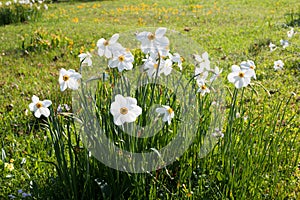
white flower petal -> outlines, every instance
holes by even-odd
[[[137,117],[134,112],[129,111],[127,114],[122,116],[122,120],[124,120],[124,121],[129,123],[132,122],[136,121]]]
[[[137,106],[135,106],[130,109],[130,113],[134,113],[136,117],[137,117],[142,114],[142,108],[136,105]]]
[[[121,107],[118,102],[116,102],[116,101],[112,103],[111,106],[110,111],[113,116],[116,116],[120,114],[120,109]]]
[[[33,95],[32,98],[32,102],[35,104],[39,102],[39,98],[37,96]]]
[[[227,78],[229,82],[230,82],[234,83],[235,81],[236,73],[233,72],[233,73],[228,74]]]
[[[48,107],[52,104],[52,101],[48,100],[44,100],[43,102],[42,100],[43,107],[47,108]]]
[[[29,106],[30,111],[35,111],[35,104],[37,103],[30,103]]]
[[[238,88],[238,89],[243,87],[244,85],[244,81],[241,79],[237,79],[235,83],[235,87]]]
[[[112,44],[116,43],[119,38],[119,34],[114,34],[109,41],[110,44]]]
[[[166,108],[159,107],[161,108],[156,108],[156,110],[155,111],[160,114],[162,114],[166,113],[167,109],[166,111]]]
[[[233,72],[237,72],[241,71],[240,67],[236,65],[232,65],[232,67],[231,67]]]
[[[37,109],[34,114],[36,116],[34,117],[40,118],[41,114],[40,109]]]
[[[42,107],[38,110],[40,110],[40,113],[46,117],[49,117],[50,113],[50,110],[47,108]]]
[[[162,27],[158,28],[155,32],[155,36],[158,38],[159,38],[163,37],[167,30],[166,28]]]
[[[68,87],[73,90],[77,90],[79,86],[78,82],[77,81],[77,80],[70,78],[68,82]]]
[[[115,102],[119,104],[118,105],[121,107],[119,108],[123,107],[127,107],[128,103],[127,105],[127,101],[126,98],[119,94],[118,93],[115,97]]]
[[[67,84],[64,80],[60,85],[60,90],[63,91],[67,89]]]
[[[122,120],[122,115],[117,115],[115,116],[114,117],[114,123],[119,126],[120,125],[124,124],[126,122]]]

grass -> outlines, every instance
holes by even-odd
[[[278,49],[271,53],[268,48],[269,41],[279,45],[279,40],[286,38],[286,33],[289,29],[284,24],[291,23],[290,13],[294,13],[293,18],[299,16],[300,4],[297,0],[281,1],[206,1],[199,5],[197,1],[181,1],[129,1],[77,2],[50,4],[49,10],[44,12],[42,19],[36,22],[14,24],[0,27],[0,72],[0,130],[1,148],[5,151],[6,157],[0,165],[1,176],[0,181],[0,197],[5,199],[10,194],[17,194],[18,188],[32,193],[35,199],[55,198],[76,199],[85,193],[84,199],[126,198],[133,199],[181,199],[185,198],[198,199],[298,199],[300,191],[298,162],[299,146],[299,71],[299,49],[300,41],[298,32],[292,40],[292,46],[285,50]],[[200,137],[180,159],[167,168],[146,174],[128,174],[109,169],[93,158],[87,159],[85,150],[73,157],[70,152],[61,152],[70,162],[65,163],[57,161],[54,155],[51,138],[55,132],[49,132],[43,121],[35,119],[27,110],[33,94],[45,99],[52,99],[54,109],[61,103],[71,104],[69,93],[60,93],[58,85],[58,73],[60,68],[79,69],[78,52],[95,49],[95,43],[102,37],[109,38],[112,34],[139,28],[161,26],[179,31],[199,43],[201,48],[208,51],[211,59],[224,69],[223,78],[233,94],[233,87],[225,79],[232,65],[248,59],[254,60],[256,64],[257,81],[269,91],[270,95],[258,84],[253,86],[256,92],[250,89],[237,92],[237,102],[233,108],[229,92],[226,101],[228,115],[225,136],[208,156],[200,158],[192,153],[199,151]],[[44,39],[50,41],[54,38],[59,38],[57,45],[36,42],[34,44],[41,48],[26,48],[36,36],[36,30],[44,34]],[[283,71],[273,72],[273,62],[281,58],[285,64]],[[67,135],[64,125],[72,126],[72,120],[60,118],[55,121]],[[9,172],[3,165],[13,158],[14,170]],[[241,113],[242,118],[232,119],[236,112]],[[58,176],[59,169],[68,168],[63,170],[64,176]],[[58,169],[53,163],[63,163]],[[91,177],[78,176],[85,173]],[[22,163],[22,158],[26,158],[26,163]],[[291,97],[291,91],[297,95]],[[76,139],[72,134],[74,144]],[[69,148],[66,142],[65,150]],[[70,167],[72,162],[76,167]],[[248,117],[245,122],[244,116]],[[299,27],[294,28],[299,31]]]

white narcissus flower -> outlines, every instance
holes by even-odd
[[[49,117],[50,113],[50,110],[47,108],[53,103],[49,100],[40,101],[38,97],[34,95],[32,97],[32,103],[29,104],[29,107],[30,111],[34,112],[35,117],[40,118],[42,114],[43,115],[46,117]]]
[[[210,77],[210,82],[211,82],[215,81],[219,76],[220,78],[220,74],[221,74],[223,69],[220,70],[217,66],[216,66],[214,70],[210,70],[213,74],[211,78]]]
[[[73,90],[77,90],[79,86],[78,80],[82,77],[79,73],[75,72],[75,70],[71,69],[68,70],[68,71],[63,68],[60,71],[59,82],[61,91],[63,91],[69,88]]]
[[[269,46],[270,50],[270,52],[272,52],[277,49],[276,45],[271,42],[270,42]]]
[[[172,70],[172,61],[169,59],[165,60],[161,58],[160,57],[160,62],[156,61],[156,58],[153,58],[151,55],[146,61],[144,64],[144,68],[147,73],[148,76],[151,77],[155,77],[157,74],[158,78],[161,74],[167,75],[166,76],[170,74]]]
[[[80,58],[80,62],[83,64],[85,64],[89,66],[92,66],[92,58],[91,60],[92,56],[89,52],[85,53],[81,53],[78,57]]]
[[[173,68],[172,67],[172,63],[171,59],[162,60],[164,59],[162,59],[160,64],[161,64],[162,67],[161,72],[162,73],[166,76],[167,76],[171,73]]]
[[[254,62],[251,60],[247,60],[249,61],[244,61],[240,64],[241,68],[242,69],[246,70],[250,70],[253,71],[253,76],[251,76],[255,79],[256,79],[256,75],[255,70],[256,66]]]
[[[284,65],[283,61],[282,60],[278,60],[274,62],[274,67],[275,71],[280,70],[282,70]]]
[[[210,70],[210,65],[209,56],[207,52],[204,52],[202,55],[202,56],[195,54],[194,57],[196,61],[200,64],[200,68],[205,68],[206,70]]]
[[[135,98],[129,97],[125,97],[119,94],[118,93],[115,97],[115,100],[111,105],[110,111],[113,116],[114,120],[114,123],[119,126],[120,125],[122,125],[127,122],[128,123],[136,121],[137,117],[142,114],[142,108],[137,105],[137,101]]]
[[[173,55],[170,53],[168,53],[168,56],[171,60],[173,62],[177,63],[177,64],[180,69],[181,71],[182,69],[182,63],[183,59],[178,53],[174,53]]]
[[[230,82],[234,83],[235,87],[239,89],[239,88],[246,87],[249,83],[250,85],[251,77],[253,77],[253,71],[251,70],[242,70],[239,66],[235,65],[232,66],[232,71],[227,77],[229,82]]]
[[[199,87],[198,91],[196,92],[200,92],[203,97],[206,93],[210,93],[210,89],[206,86],[205,81],[201,80],[200,80],[198,81],[197,82],[197,83]]]
[[[205,71],[205,69],[202,65],[202,67],[199,67],[195,68],[195,79],[198,81],[206,81],[206,79],[208,76],[208,71]]]
[[[156,112],[163,115],[163,122],[168,122],[169,126],[171,123],[172,118],[174,118],[174,113],[173,109],[169,106],[165,105],[162,105],[162,107],[156,108]]]
[[[153,33],[145,31],[142,32],[137,34],[137,41],[138,39],[141,43],[141,50],[145,53],[160,53],[162,57],[163,56],[167,56],[169,50],[168,45],[169,47],[169,40],[168,38],[164,36],[167,30],[166,28],[159,28],[154,32],[156,33]]]
[[[289,42],[286,40],[282,40],[281,38],[280,42],[284,49],[285,48],[289,46]]]
[[[117,67],[120,73],[121,72],[124,70],[131,70],[133,67],[134,57],[130,51],[128,50],[122,50],[124,51],[119,51],[115,53],[114,57],[111,60],[110,59],[108,64],[110,68],[114,68]]]
[[[287,35],[290,39],[291,38],[295,35],[294,28],[291,28],[290,31],[287,31]]]
[[[98,52],[99,56],[105,56],[107,58],[111,58],[113,56],[112,53],[114,51],[122,47],[117,41],[119,38],[119,34],[115,34],[110,38],[112,39],[107,40],[103,38],[99,39],[97,42]]]

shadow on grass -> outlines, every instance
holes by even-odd
[[[284,16],[286,20],[286,23],[288,26],[295,27],[297,26],[298,28],[300,25],[300,7],[298,11],[298,12],[291,11],[290,13],[286,13]]]

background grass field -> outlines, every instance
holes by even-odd
[[[300,10],[300,2],[296,0],[261,1],[257,0],[202,1],[188,0],[166,1],[131,1],[122,1],[63,2],[50,4],[39,21],[7,25],[0,28],[0,131],[1,147],[6,155],[6,162],[13,158],[15,169],[10,172],[4,168],[4,160],[0,165],[0,198],[5,199],[19,189],[30,191],[30,181],[34,180],[42,192],[35,199],[54,196],[51,188],[56,175],[53,165],[47,163],[56,160],[48,154],[52,147],[46,138],[47,132],[28,110],[28,105],[31,101],[31,96],[35,94],[43,99],[52,99],[54,109],[60,103],[71,103],[68,94],[61,94],[58,85],[59,68],[79,69],[78,53],[95,50],[97,40],[103,37],[108,39],[112,34],[145,27],[165,27],[178,31],[191,38],[209,53],[211,59],[224,69],[223,75],[224,83],[230,85],[226,79],[232,65],[250,59],[256,63],[257,82],[263,85],[270,95],[261,87],[255,86],[257,93],[253,99],[252,110],[248,110],[246,114],[259,117],[264,107],[263,117],[265,121],[255,121],[250,125],[255,127],[257,123],[271,123],[275,120],[274,105],[286,102],[293,92],[295,94],[286,106],[286,113],[278,130],[286,130],[284,137],[275,136],[265,137],[266,141],[272,137],[282,145],[274,147],[280,159],[273,157],[268,160],[257,159],[250,167],[264,170],[257,170],[262,173],[274,167],[273,173],[251,175],[237,178],[233,176],[226,179],[226,173],[219,174],[214,166],[218,161],[212,161],[214,156],[205,161],[206,173],[213,182],[202,183],[205,187],[194,189],[194,195],[188,195],[192,189],[191,178],[175,187],[182,198],[238,198],[243,188],[253,189],[242,198],[269,199],[298,199],[300,191],[300,174],[297,165],[299,150],[299,140],[295,141],[291,138],[298,137],[300,122],[299,118],[300,106],[299,86],[300,72],[300,32],[291,39],[292,45],[286,49],[279,49],[270,53],[268,46],[270,42],[280,45],[278,40],[287,38],[286,33],[291,25],[299,32]],[[132,183],[132,188],[140,188],[148,181],[161,189],[162,193],[168,193],[164,188],[176,184],[165,180],[167,176],[157,175],[158,182],[153,181],[152,177],[143,177],[146,181],[139,182],[137,177]],[[230,154],[222,154],[238,164],[243,159],[236,158],[240,150],[237,142]],[[284,70],[275,72],[273,68],[273,62],[280,59],[285,63]],[[263,146],[252,153],[254,159],[265,154]],[[172,199],[172,194],[160,197],[157,191],[154,196],[148,198]],[[142,197],[139,190],[132,189],[133,195],[129,198]],[[250,134],[265,131],[254,127]],[[287,153],[293,156],[282,155],[281,148]],[[22,158],[26,158],[27,162],[21,165]],[[37,41],[37,37],[43,38],[45,42]],[[209,174],[210,169],[216,173]],[[293,115],[293,121],[288,122]],[[211,197],[212,193],[219,194]],[[227,183],[231,187],[224,187]],[[232,183],[237,180],[241,182]]]

